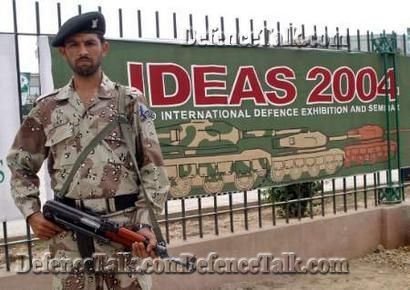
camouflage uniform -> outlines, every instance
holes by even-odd
[[[40,209],[39,192],[39,179],[36,175],[44,160],[48,158],[48,169],[51,179],[51,188],[58,193],[72,166],[83,149],[93,138],[100,131],[114,118],[118,111],[118,95],[113,82],[103,75],[98,95],[87,105],[83,104],[73,86],[73,81],[53,94],[40,98],[21,126],[7,158],[8,165],[12,173],[11,183],[12,195],[17,206],[26,218]],[[116,127],[87,157],[76,174],[65,197],[76,199],[83,199],[86,206],[98,212],[104,213],[106,209],[105,198],[139,192],[136,180],[136,174],[126,145],[119,127]],[[142,144],[143,151],[140,167],[142,182],[157,213],[162,211],[169,188],[169,183],[165,170],[158,140],[153,123],[153,113],[147,108],[144,97],[137,91],[128,90],[126,108],[128,118],[136,129],[138,117],[140,121],[141,135],[134,130],[135,141]],[[112,219],[123,224],[150,223],[142,192],[134,209],[108,214]],[[70,257],[79,256],[77,245],[73,240],[71,232],[65,232],[52,239],[50,250],[53,255]],[[55,284],[56,289],[94,289],[100,282],[97,277],[80,278],[58,275]],[[138,282],[134,282],[127,277],[120,279],[105,277],[108,283],[113,285],[111,289],[139,289]],[[96,250],[110,254],[119,249],[116,245],[111,246],[95,244]],[[137,276],[143,289],[149,289],[150,279],[145,276]],[[75,281],[82,287],[76,288],[71,284],[64,281]]]

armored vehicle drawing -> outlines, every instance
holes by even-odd
[[[165,161],[165,165],[172,184],[171,195],[175,197],[180,197],[188,195],[193,187],[201,187],[207,193],[215,193],[222,192],[226,184],[233,184],[237,190],[248,190],[253,188],[255,183],[259,179],[270,179],[276,183],[288,180],[296,180],[302,177],[317,177],[333,174],[342,167],[345,154],[343,150],[336,148],[326,148],[330,140],[345,140],[347,136],[330,138],[319,132],[311,132],[306,129],[293,129],[276,131],[272,130],[255,130],[249,131],[241,130],[224,121],[195,120],[157,129]]]
[[[383,140],[384,134],[384,130],[380,127],[372,125],[367,125],[360,128],[351,130],[348,131],[348,135],[357,136],[356,140],[360,141],[352,144],[346,145],[344,149],[345,153],[344,167],[350,167],[354,165],[375,164],[375,163],[388,160],[388,153],[389,149],[392,156],[396,155],[397,149],[397,143],[393,141],[390,142],[390,147],[388,141]]]

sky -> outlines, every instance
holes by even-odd
[[[280,1],[270,0],[254,0],[250,1],[242,0],[216,0],[198,1],[174,0],[170,1],[162,0],[139,1],[131,0],[39,0],[40,22],[40,33],[55,34],[58,28],[57,23],[57,2],[61,2],[62,22],[78,13],[78,5],[81,4],[83,12],[95,10],[100,6],[107,19],[107,38],[119,38],[118,8],[122,8],[124,33],[124,38],[137,39],[137,9],[141,10],[143,34],[143,39],[155,39],[155,11],[159,11],[160,19],[160,37],[165,40],[173,38],[172,21],[172,12],[177,13],[178,31],[179,38],[183,36],[188,25],[189,13],[193,15],[194,30],[200,35],[204,28],[204,16],[209,15],[210,29],[219,27],[220,16],[224,16],[226,33],[235,32],[235,18],[239,18],[241,30],[244,34],[249,33],[249,20],[253,19],[256,31],[262,28],[263,20],[267,21],[269,27],[276,27],[276,22],[280,20],[282,29],[288,27],[290,23],[300,31],[300,25],[304,23],[307,36],[312,33],[313,25],[317,25],[318,33],[322,33],[327,25],[330,34],[334,34],[337,26],[343,33],[348,27],[354,34],[358,28],[364,35],[367,30],[379,33],[385,29],[387,33],[393,31],[401,34],[405,33],[410,24],[410,1],[398,0],[345,0],[341,1],[321,0],[284,0]],[[35,0],[16,0],[17,12],[18,31],[25,33],[36,33]],[[22,71],[36,71],[35,46],[35,37],[21,36],[19,40]],[[12,0],[0,0],[0,32],[8,32],[13,31]]]

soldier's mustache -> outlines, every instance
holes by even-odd
[[[77,62],[80,61],[84,60],[91,61],[91,59],[87,57],[81,57],[77,59]]]

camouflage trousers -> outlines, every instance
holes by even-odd
[[[76,290],[80,289],[91,290],[118,290],[122,289],[133,290],[150,290],[152,284],[150,275],[135,274],[117,273],[114,271],[106,271],[96,272],[84,271],[84,267],[67,272],[58,272],[53,275],[53,290]],[[70,231],[66,231],[61,233],[49,241],[49,247],[51,258],[56,259],[79,260],[81,256],[79,252],[75,235]],[[125,252],[121,245],[114,243],[109,245],[98,242],[94,239],[95,254],[104,255],[109,258],[114,257],[117,252]],[[128,226],[140,222],[136,210],[131,212],[110,214],[109,218],[114,221],[122,225]]]

